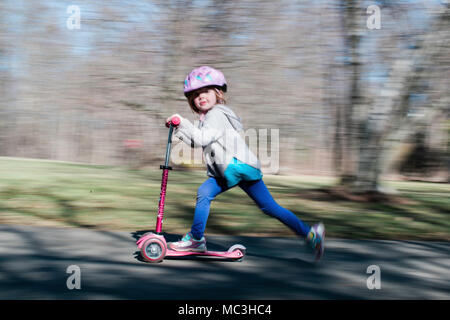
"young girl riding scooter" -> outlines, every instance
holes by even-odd
[[[182,120],[174,132],[176,137],[193,147],[202,147],[209,178],[198,188],[196,204],[193,222],[191,229],[180,241],[169,243],[169,248],[176,251],[189,251],[202,252],[206,251],[206,243],[204,232],[209,214],[211,201],[219,194],[237,185],[247,193],[264,213],[279,220],[307,242],[315,252],[315,259],[318,260],[322,257],[324,250],[325,227],[322,223],[310,226],[298,218],[295,214],[276,203],[263,181],[260,162],[258,158],[252,153],[239,133],[244,130],[240,120],[231,109],[227,106],[224,94],[227,90],[226,80],[222,72],[207,66],[202,66],[191,71],[184,81],[184,93],[192,110],[200,116],[199,126],[195,127],[189,120],[177,114],[171,116],[166,120],[169,124],[172,118],[177,116]]]

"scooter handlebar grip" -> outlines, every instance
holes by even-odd
[[[170,121],[166,122],[166,127],[169,128],[171,124],[175,127],[176,127],[180,124],[181,120],[178,116],[173,116],[175,117],[172,117]]]
[[[171,122],[173,126],[178,126],[180,124],[181,120],[179,117],[175,116],[171,119]]]

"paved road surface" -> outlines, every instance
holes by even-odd
[[[208,236],[208,249],[225,249],[235,243],[243,243],[247,248],[247,255],[243,262],[231,262],[208,259],[191,258],[180,260],[168,259],[158,264],[148,264],[140,261],[135,241],[143,232],[102,231],[87,229],[63,228],[9,225],[0,225],[0,299],[221,299],[413,299],[450,299],[450,242],[380,241],[364,241],[328,239],[324,259],[317,265],[310,262],[311,258],[302,242],[294,238],[224,237]],[[66,283],[71,274],[65,273],[70,265],[77,265],[81,271],[81,290],[69,290]],[[372,265],[380,266],[381,289],[369,290],[367,286],[367,268]],[[176,240],[181,236],[168,234],[169,240]]]

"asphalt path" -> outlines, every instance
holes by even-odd
[[[450,242],[382,241],[327,239],[324,258],[317,264],[312,262],[312,257],[303,242],[295,238],[245,237],[207,236],[208,250],[225,250],[233,244],[239,243],[247,246],[247,253],[243,262],[234,262],[213,258],[167,258],[162,263],[150,264],[142,261],[135,242],[146,230],[132,232],[85,229],[8,225],[0,225],[0,299],[142,299],[157,300],[264,299],[287,300],[312,299],[450,299]],[[380,288],[369,289],[368,284],[372,284],[378,274]],[[178,240],[182,235],[165,234],[169,241]],[[76,284],[74,278],[78,274],[80,289],[70,287]],[[378,266],[379,273],[373,273]]]

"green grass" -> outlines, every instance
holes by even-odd
[[[153,229],[156,220],[161,182],[161,170],[132,170],[122,167],[100,166],[14,158],[0,158],[0,169],[2,176],[0,183],[0,223],[85,227],[100,229],[125,230],[133,231]],[[334,178],[305,176],[273,176],[265,175],[264,180],[276,201],[308,223],[322,221],[326,224],[328,236],[342,238],[377,239],[450,240],[450,218],[450,188],[448,184],[436,183],[404,182],[389,181],[384,183],[400,192],[395,201],[370,203],[353,201],[331,196],[323,191],[335,184]],[[278,221],[263,214],[242,190],[236,187],[218,196],[212,204],[206,234],[289,236],[294,234]],[[164,229],[171,233],[185,233],[190,227],[194,210],[197,189],[207,177],[204,171],[174,171],[170,172],[166,199]]]

